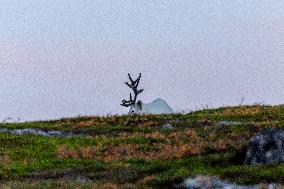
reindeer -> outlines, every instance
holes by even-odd
[[[141,93],[142,93],[144,89],[137,89],[141,78],[141,73],[140,73],[138,78],[135,80],[132,79],[129,73],[128,72],[128,76],[131,83],[125,82],[125,84],[133,90],[134,94],[134,98],[132,98],[132,94],[130,92],[130,99],[128,100],[122,100],[122,104],[119,105],[126,107],[130,107],[128,114],[169,114],[174,113],[173,109],[166,103],[167,102],[160,98],[158,98],[156,99],[150,103],[142,103],[141,99],[137,101],[137,96]]]

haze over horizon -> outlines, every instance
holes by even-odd
[[[238,105],[244,96],[244,104],[260,103],[271,104],[280,104],[284,103],[284,29],[284,2],[280,1],[217,1],[130,1],[126,0],[106,1],[101,0],[93,1],[88,0],[84,1],[67,0],[63,1],[43,0],[0,0],[0,92],[0,120],[9,117],[31,120],[53,119],[80,115],[99,115],[128,113],[128,109],[120,106],[121,100],[128,97],[130,90],[124,83],[127,79],[127,73],[131,73],[136,78],[141,71],[142,77],[139,87],[146,89],[138,98],[145,102],[149,102],[159,97],[165,99],[175,110],[193,110],[204,106],[215,107],[226,105]]]

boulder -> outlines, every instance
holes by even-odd
[[[174,127],[170,124],[169,123],[164,125],[160,128],[165,129],[173,129]]]
[[[228,182],[224,180],[222,180],[217,177],[211,176],[206,176],[198,175],[194,178],[189,178],[185,180],[180,184],[174,184],[173,188],[184,189],[208,189],[206,188],[215,189],[259,189],[263,188],[276,189],[280,188],[280,184],[274,183],[266,184],[262,183],[255,185],[236,185],[238,184]]]
[[[271,164],[284,163],[284,128],[268,128],[270,129],[265,129],[262,131],[253,136],[250,140],[245,160],[245,164],[259,165],[264,164]]]

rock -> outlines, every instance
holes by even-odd
[[[236,121],[219,121],[218,124],[226,126],[234,125],[238,125],[242,124],[242,122]]]
[[[183,186],[186,188],[221,188],[228,187],[231,185],[228,182],[222,181],[219,179],[214,177],[204,176],[197,176],[194,178],[189,178],[184,181]]]
[[[170,124],[169,123],[164,125],[160,128],[165,129],[173,129],[174,127]]]
[[[82,184],[91,183],[93,182],[91,179],[83,175],[74,175],[71,173],[67,174],[65,174],[63,178],[67,180],[74,181],[75,181]]]
[[[17,135],[24,135],[31,134],[45,136],[45,137],[56,136],[68,137],[75,136],[74,134],[62,131],[46,131],[39,129],[34,128],[16,129],[11,129],[1,128],[0,131],[0,133],[7,133]]]
[[[216,177],[210,176],[203,176],[199,175],[194,178],[189,178],[187,179],[182,183],[174,186],[174,188],[193,189],[205,189],[209,188],[220,189],[255,189],[268,188],[275,189],[280,188],[279,184],[274,184],[274,183],[267,185],[260,184],[258,185],[239,185],[222,180]]]
[[[270,128],[262,131],[251,138],[249,144],[245,160],[245,164],[261,165],[262,164],[269,164],[284,163],[284,128]]]
[[[76,181],[83,184],[88,183],[92,183],[92,180],[85,176],[80,175],[82,176],[77,176]]]

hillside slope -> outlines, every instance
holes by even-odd
[[[1,187],[24,188],[98,188],[102,187],[119,188],[165,188],[197,175],[212,175],[239,184],[252,184],[276,182],[284,185],[284,165],[256,166],[244,165],[243,162],[250,137],[265,128],[284,127],[284,105],[270,106],[254,105],[256,106],[223,107],[216,109],[203,110],[194,112],[188,114],[131,116],[88,117],[64,118],[59,120],[8,124],[1,124],[1,128],[13,129],[36,128],[46,131],[62,131],[74,134],[74,136],[50,137],[30,134],[26,135],[18,135],[6,133],[0,133],[0,171]],[[171,124],[173,129],[161,128],[166,124]]]

